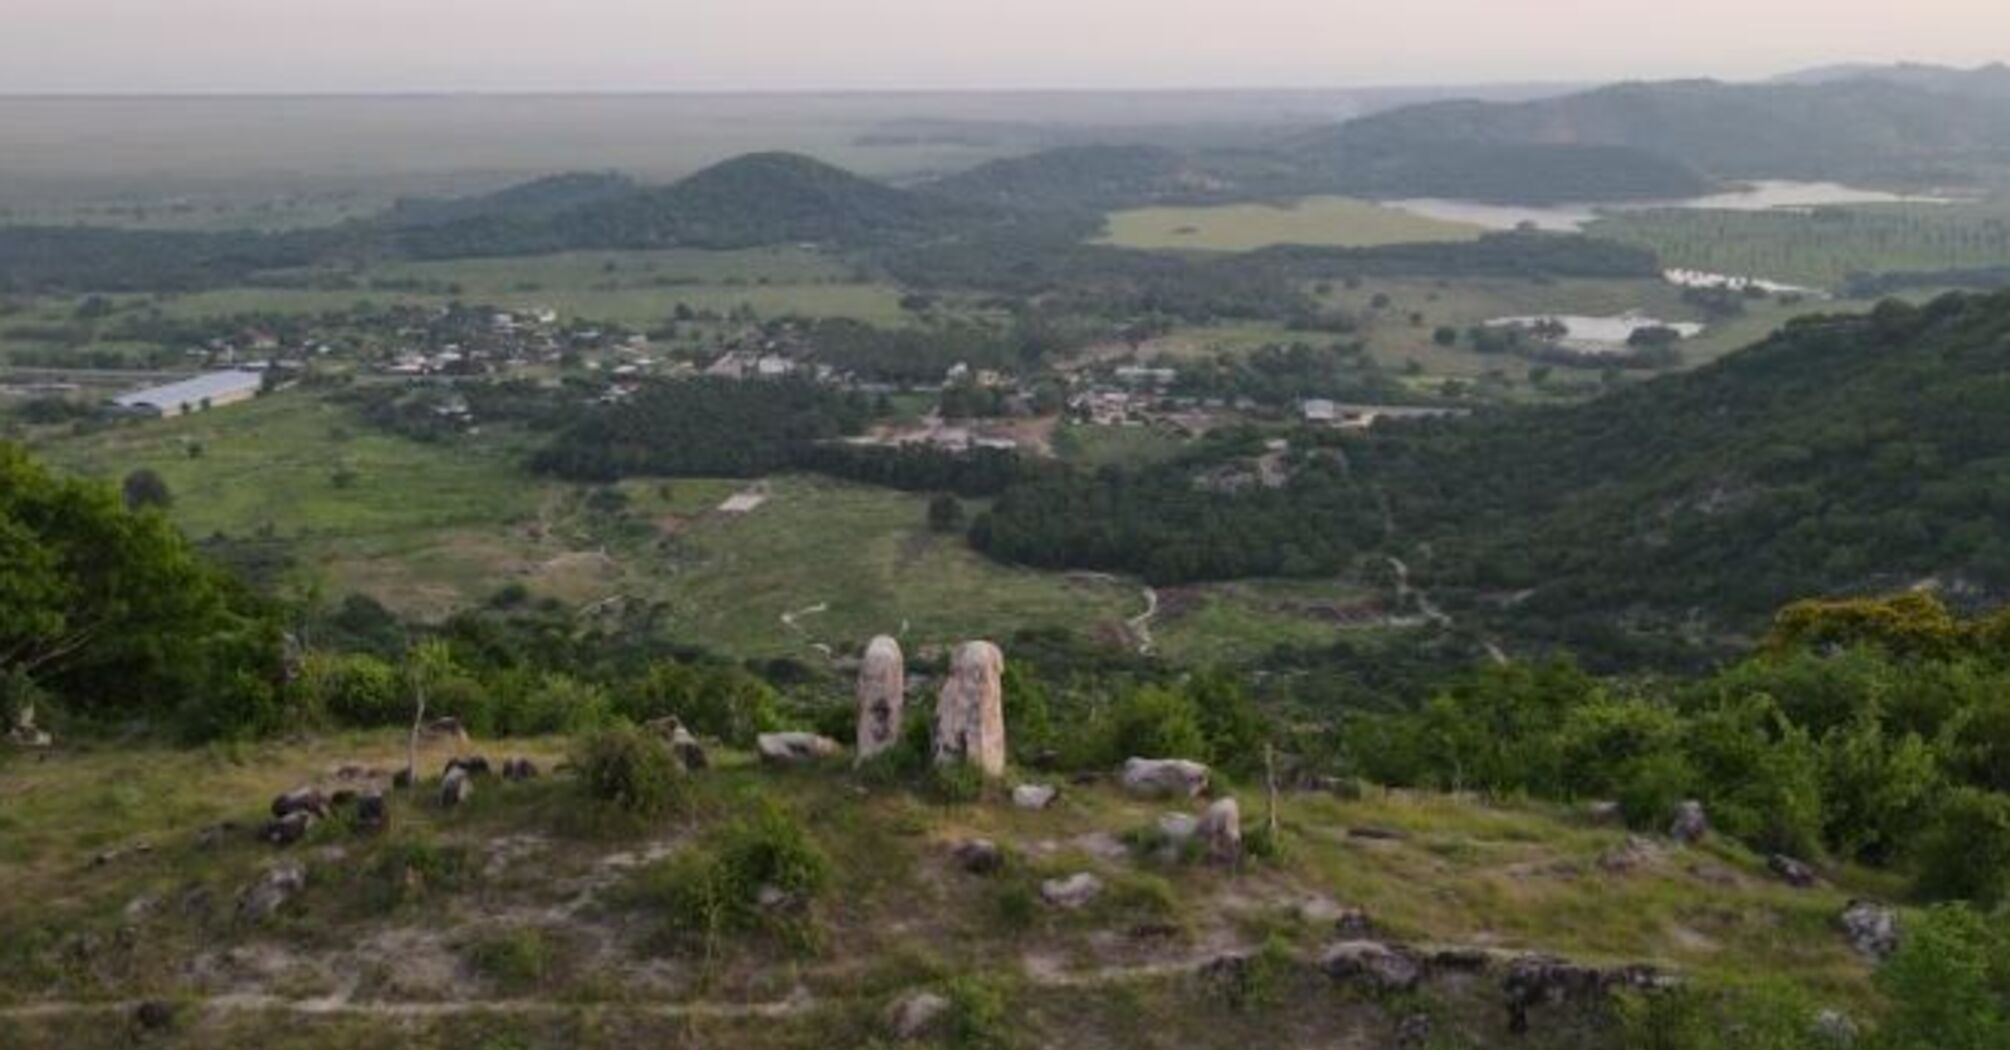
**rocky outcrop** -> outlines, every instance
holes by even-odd
[[[463,744],[469,742],[469,736],[460,720],[453,717],[443,717],[428,721],[421,729],[422,742],[446,741]]]
[[[1685,800],[1677,805],[1669,833],[1670,837],[1682,844],[1694,844],[1701,841],[1709,832],[1710,827],[1706,812],[1701,802],[1696,800]]]
[[[1069,910],[1078,909],[1086,905],[1102,892],[1103,881],[1093,873],[1081,872],[1062,878],[1054,878],[1043,881],[1040,890],[1042,898],[1050,905]]]
[[[473,755],[469,756],[459,756],[449,759],[442,771],[443,778],[457,769],[464,771],[470,777],[488,776],[492,773],[492,765],[484,755]]]
[[[999,871],[1005,864],[1004,852],[990,839],[976,838],[958,843],[952,851],[953,859],[962,870],[970,874],[987,875]]]
[[[1002,692],[1003,655],[996,645],[985,641],[971,641],[959,646],[952,659],[950,673],[938,696],[933,738],[934,761],[939,764],[969,763],[988,776],[1003,776],[1007,758]]]
[[[1239,802],[1232,796],[1217,800],[1204,811],[1198,822],[1196,835],[1208,859],[1218,864],[1236,864],[1242,859],[1243,841],[1240,820]]]
[[[539,770],[533,761],[526,757],[515,756],[504,759],[501,769],[501,776],[505,781],[518,782],[536,779],[539,775]]]
[[[703,745],[681,722],[675,715],[652,719],[644,725],[644,729],[663,740],[686,771],[691,772],[709,768],[709,757]]]
[[[381,833],[388,828],[390,820],[389,810],[385,799],[381,792],[371,791],[358,796],[353,822],[355,833],[368,835]]]
[[[270,807],[272,818],[282,819],[296,812],[305,812],[317,819],[326,818],[330,812],[330,800],[317,788],[310,786],[302,786],[275,797]]]
[[[923,991],[905,994],[889,1005],[886,1019],[888,1029],[897,1040],[914,1041],[931,1036],[945,1018],[951,1006],[949,999],[935,993]]]
[[[1787,855],[1775,853],[1768,856],[1767,863],[1769,870],[1788,885],[1797,888],[1809,888],[1814,886],[1818,880],[1817,874],[1811,866]]]
[[[1132,794],[1151,797],[1196,797],[1206,790],[1210,781],[1210,771],[1204,764],[1182,759],[1153,759],[1133,757],[1126,761],[1120,777],[1123,787]]]
[[[439,794],[439,801],[442,807],[451,808],[466,802],[473,794],[474,786],[472,777],[464,767],[451,767],[442,779]]]
[[[303,809],[288,811],[284,816],[269,821],[260,829],[259,836],[263,841],[276,846],[287,846],[302,841],[317,820],[313,812]]]
[[[1666,990],[1675,986],[1677,980],[1652,966],[1638,965],[1603,968],[1583,965],[1552,957],[1531,955],[1518,958],[1511,963],[1502,987],[1509,1018],[1509,1030],[1518,1034],[1529,1030],[1529,1011],[1538,1005],[1596,1000],[1618,989],[1649,992]]]
[[[1896,911],[1888,906],[1871,901],[1857,899],[1850,902],[1838,918],[1838,922],[1852,946],[1858,953],[1875,962],[1881,962],[1897,950],[1899,943],[1898,917]]]
[[[1320,967],[1331,978],[1344,981],[1364,980],[1377,992],[1406,992],[1415,988],[1424,976],[1424,966],[1405,950],[1372,940],[1344,941],[1329,948],[1321,958]]]
[[[1011,796],[1013,804],[1020,809],[1038,811],[1047,809],[1058,796],[1058,789],[1050,785],[1022,784],[1014,787]]]
[[[856,684],[857,719],[856,734],[856,759],[864,761],[892,747],[899,741],[902,725],[905,683],[903,654],[897,641],[889,636],[881,635],[872,639],[864,654]]]
[[[17,746],[34,749],[49,748],[54,740],[49,733],[38,728],[35,723],[35,709],[33,703],[23,703],[16,711],[8,732],[8,739]]]
[[[240,917],[252,921],[263,921],[275,915],[281,907],[306,887],[306,869],[302,864],[287,863],[277,865],[267,870],[257,881],[246,887],[239,897],[238,910]]]
[[[842,747],[836,740],[809,732],[779,732],[761,734],[756,738],[756,749],[763,763],[778,765],[799,765],[835,756],[841,753]]]

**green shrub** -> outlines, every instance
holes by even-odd
[[[580,741],[572,759],[588,796],[638,816],[658,816],[681,802],[683,794],[683,769],[662,741],[636,728],[624,727],[598,732]]]
[[[313,651],[304,659],[300,675],[294,685],[296,704],[318,720],[324,717],[345,726],[370,727],[409,723],[412,709],[393,665],[367,654],[336,654]]]
[[[545,980],[552,964],[552,948],[536,928],[522,927],[475,942],[465,951],[469,964],[479,974],[505,988],[519,990],[537,986]]]
[[[1873,980],[1893,1006],[1871,1045],[1876,1050],[1997,1050],[2010,1045],[2010,918],[1999,917],[1993,926],[1972,908],[1955,905],[1935,907],[1906,923],[1899,950],[1877,970]]]
[[[365,905],[374,913],[389,912],[418,901],[433,893],[454,893],[465,889],[474,876],[474,865],[466,849],[458,846],[444,846],[409,833],[385,845],[365,871],[360,886]]]
[[[780,724],[776,693],[767,683],[738,667],[665,662],[652,665],[647,673],[615,699],[615,712],[637,722],[673,715],[694,733],[715,737],[737,747],[750,747],[758,733],[775,730]]]
[[[1939,805],[1937,818],[1920,849],[1919,891],[1933,900],[1968,900],[1985,909],[2010,900],[2010,795],[1961,788],[1948,793]]]
[[[1658,829],[1666,827],[1678,803],[1695,795],[1696,773],[1689,761],[1680,751],[1669,750],[1646,755],[1634,759],[1622,775],[1615,799],[1620,805],[1622,815],[1629,827]]]
[[[1007,996],[999,983],[979,976],[965,975],[950,980],[943,987],[944,997],[950,1002],[944,1020],[942,1040],[945,1045],[960,1050],[999,1050],[1010,1045],[1010,1027],[1007,1021]]]
[[[1619,1044],[1631,1050],[1831,1050],[1835,1045],[1817,1030],[1815,1008],[1802,991],[1784,982],[1762,981],[1736,989],[1691,987],[1651,994],[1620,994],[1614,1005],[1624,1039]]]
[[[532,735],[589,732],[608,724],[613,718],[613,705],[606,692],[598,686],[563,674],[552,673],[539,676],[511,690],[498,690],[492,703],[491,724],[494,732],[510,735]]]
[[[1146,686],[1131,691],[1118,700],[1104,717],[1104,723],[1095,737],[1094,748],[1097,753],[1089,764],[1099,766],[1114,765],[1130,757],[1179,758],[1207,761],[1209,749],[1197,705],[1185,693],[1154,686]]]
[[[949,805],[969,804],[981,800],[987,786],[987,777],[977,766],[963,762],[936,763],[931,761],[924,779],[924,793],[931,799]]]
[[[698,936],[710,945],[725,933],[761,930],[803,947],[811,941],[813,932],[807,918],[808,907],[830,881],[830,860],[793,816],[770,800],[761,799],[748,814],[709,835],[704,843],[677,855],[646,877],[641,896],[662,909],[672,933]],[[763,904],[764,891],[781,894],[779,902]]]

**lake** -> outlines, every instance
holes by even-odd
[[[1386,206],[1439,220],[1474,224],[1497,230],[1509,230],[1528,223],[1539,229],[1563,232],[1578,232],[1605,212],[1667,208],[1684,208],[1745,211],[1800,210],[1843,205],[1917,203],[1950,203],[1946,198],[1904,195],[1828,182],[1805,182],[1785,180],[1758,180],[1731,191],[1694,198],[1602,204],[1570,203],[1542,206],[1504,205],[1473,201],[1427,198],[1386,201]]]
[[[1617,353],[1625,350],[1634,331],[1644,328],[1663,327],[1672,329],[1685,339],[1701,334],[1704,327],[1700,324],[1664,321],[1636,312],[1621,315],[1599,316],[1556,314],[1499,318],[1485,322],[1492,327],[1516,326],[1529,327],[1545,322],[1555,322],[1564,326],[1565,336],[1557,341],[1559,346],[1585,353]]]

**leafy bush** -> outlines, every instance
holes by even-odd
[[[1830,1050],[1835,1044],[1817,1031],[1815,1008],[1799,989],[1781,982],[1763,982],[1732,990],[1690,987],[1663,993],[1622,995],[1615,1004],[1620,1026],[1628,1050]]]
[[[1010,1026],[1007,1021],[1007,996],[999,983],[979,976],[967,975],[951,979],[942,988],[949,1005],[943,1026],[943,1044],[958,1050],[999,1050],[1010,1045]]]
[[[1206,761],[1210,753],[1197,704],[1183,692],[1149,685],[1128,692],[1110,708],[1093,739],[1094,757],[1086,764],[1108,766],[1130,757],[1181,758]]]
[[[805,910],[830,881],[830,861],[799,822],[772,800],[760,799],[750,813],[711,834],[703,844],[678,855],[647,877],[642,895],[662,908],[672,932],[701,937],[709,946],[723,933],[762,929],[799,946],[812,938]],[[780,895],[764,903],[763,895]]]
[[[1921,846],[1919,890],[1930,899],[1971,901],[1983,908],[2010,901],[2010,795],[1961,788],[1948,794],[1938,806],[1938,818]]]
[[[715,737],[737,747],[749,747],[759,733],[775,730],[780,725],[775,691],[765,682],[738,667],[664,662],[652,665],[639,681],[620,693],[615,702],[615,711],[637,722],[673,715],[694,733]]]
[[[1876,1050],[1997,1050],[2010,1044],[2010,919],[2000,916],[1992,924],[1971,908],[1941,905],[1908,922],[1899,950],[1876,973],[1873,980],[1893,1006],[1871,1045]]]
[[[662,741],[630,726],[598,732],[580,741],[573,759],[585,791],[592,798],[638,816],[658,816],[683,800],[683,769]]]
[[[486,978],[508,989],[522,989],[537,986],[543,982],[552,966],[552,948],[536,928],[522,927],[476,942],[467,949],[466,956],[471,967]]]

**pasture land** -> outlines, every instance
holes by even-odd
[[[1654,249],[1670,267],[1750,277],[1820,288],[1837,288],[1852,274],[1898,271],[1926,271],[2010,265],[2010,199],[1976,203],[1872,205],[1821,208],[1810,211],[1729,211],[1678,209],[1612,213],[1591,224],[1587,233]]]
[[[1115,212],[1109,216],[1103,242],[1131,248],[1244,251],[1280,244],[1368,247],[1399,243],[1474,240],[1485,230],[1477,225],[1442,221],[1352,198],[1319,196],[1282,204],[1259,202],[1187,207],[1154,207]]]

